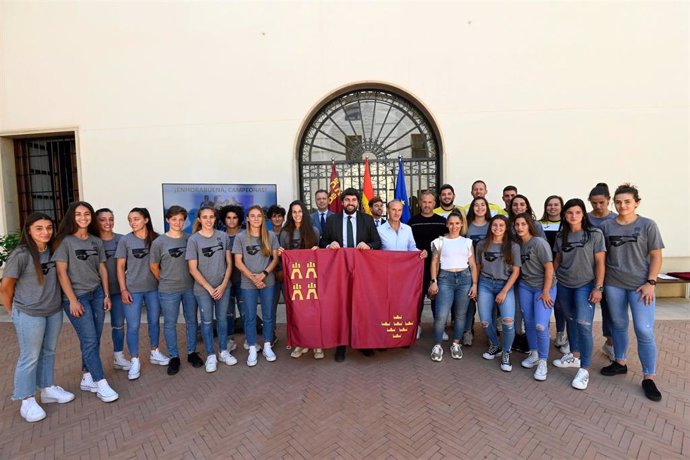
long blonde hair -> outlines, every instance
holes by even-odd
[[[250,237],[251,235],[250,229],[251,227],[249,216],[252,210],[257,210],[261,213],[262,219],[260,230],[260,239],[261,253],[266,257],[272,256],[273,252],[271,241],[266,225],[266,217],[264,211],[260,205],[254,205],[247,209],[246,220],[246,226],[247,236]]]

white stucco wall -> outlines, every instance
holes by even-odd
[[[303,3],[289,2],[41,3],[6,1],[0,3],[0,136],[77,126],[81,195],[96,206],[112,206],[118,215],[117,231],[126,231],[125,212],[133,206],[148,206],[155,217],[162,215],[161,182],[277,183],[279,202],[286,204],[298,195],[295,153],[298,133],[313,105],[340,86],[361,81],[384,81],[412,94],[425,104],[441,131],[444,150],[444,181],[455,185],[460,203],[468,202],[470,182],[481,177],[489,184],[491,202],[500,202],[500,189],[513,182],[539,210],[547,194],[585,197],[595,182],[606,181],[612,188],[627,180],[639,185],[643,199],[640,213],[656,219],[665,238],[668,269],[690,263],[690,158],[688,93],[689,13],[688,2],[451,2]]]

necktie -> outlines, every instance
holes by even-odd
[[[320,222],[322,234],[325,230],[326,226],[325,213],[321,213]]]
[[[347,247],[355,247],[354,240],[354,234],[352,222],[352,216],[348,216],[347,225]]]

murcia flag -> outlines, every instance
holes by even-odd
[[[422,293],[423,260],[419,256],[419,252],[395,251],[360,251],[355,261],[355,272],[353,276],[352,303],[352,322],[350,343],[353,348],[391,348],[409,346],[415,342],[418,322],[418,310]]]

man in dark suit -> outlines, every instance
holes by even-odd
[[[311,214],[311,218],[313,226],[316,227],[321,235],[323,234],[326,221],[328,217],[334,214],[333,212],[328,209],[328,191],[321,189],[316,191],[315,196],[315,201],[317,210]]]
[[[323,248],[330,248],[336,250],[342,247],[350,247],[362,250],[381,249],[381,241],[372,217],[357,210],[359,205],[359,192],[353,188],[345,189],[341,196],[343,211],[330,216],[327,220],[325,228],[321,235],[319,246]],[[337,346],[334,360],[341,362],[345,360],[346,346]],[[373,356],[373,350],[367,349],[362,351],[367,356]]]

